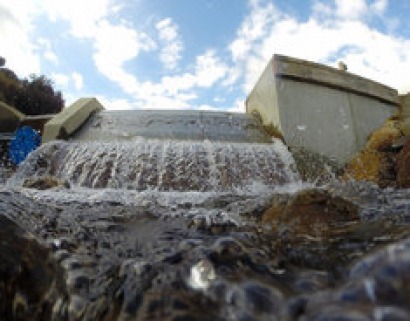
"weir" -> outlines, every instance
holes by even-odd
[[[113,111],[103,110],[91,116],[87,122],[73,135],[71,136],[71,140],[88,141],[114,141],[123,140],[130,141],[141,138],[148,138],[203,141],[205,140],[216,141],[258,143],[270,143],[271,139],[258,120],[249,115],[236,113],[204,111],[164,110],[151,110]]]
[[[9,185],[23,185],[27,178],[47,176],[57,177],[70,183],[73,187],[104,188],[131,190],[186,191],[230,191],[251,188],[256,185],[268,187],[272,187],[293,182],[299,178],[292,168],[293,160],[283,143],[277,140],[271,144],[228,143],[224,142],[141,139],[130,142],[125,141],[121,142],[56,142],[46,144],[31,154],[12,179],[9,180]]]
[[[281,135],[289,147],[300,148],[327,157],[342,166],[364,147],[370,134],[382,125],[387,118],[399,112],[399,98],[397,90],[371,80],[343,70],[308,61],[280,55],[274,55],[268,64],[246,100],[246,112],[250,114],[258,114],[262,120],[263,124]]]
[[[97,100],[91,98],[79,100],[61,114],[46,124],[43,142],[50,140],[32,154],[9,181],[9,185],[22,186],[28,178],[50,176],[66,181],[73,187],[143,191],[144,190],[169,191],[190,191],[213,192],[249,190],[256,186],[270,188],[294,182],[299,179],[294,170],[292,157],[282,142],[269,136],[258,119],[246,114],[204,111],[184,111],[150,110],[116,111],[103,110]],[[68,141],[55,141],[62,138]]]
[[[0,315],[13,320],[293,320],[410,320],[408,269],[410,262],[410,189],[382,188],[364,182],[331,180],[319,189],[303,183],[295,171],[293,158],[282,140],[270,138],[258,119],[248,115],[195,111],[105,111],[96,99],[84,97],[46,123],[43,133],[43,144],[29,154],[6,184],[0,186]],[[314,94],[313,85],[285,77],[277,77],[279,87],[271,87],[258,98],[268,98],[270,89],[281,89],[277,102],[285,97],[293,104],[297,97],[312,109],[301,93]],[[297,122],[290,124],[280,117],[282,134],[289,144],[286,128],[299,131],[306,142],[315,137],[314,117],[296,111],[292,104],[288,111],[294,111]],[[363,97],[326,87],[312,101],[326,97],[326,92],[358,102]],[[258,110],[274,117],[275,110],[268,109],[272,100],[266,99],[264,107]]]

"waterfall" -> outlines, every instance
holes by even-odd
[[[298,180],[298,176],[292,169],[293,159],[281,141],[275,139],[271,144],[219,142],[202,141],[145,139],[137,139],[133,141],[99,142],[95,141],[69,142],[58,141],[46,144],[31,154],[9,181],[8,185],[21,186],[28,177],[53,176],[69,182],[72,187],[103,188],[140,191],[145,190],[172,191],[230,191],[247,187],[257,184],[269,187],[291,183]]]

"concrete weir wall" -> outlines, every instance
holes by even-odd
[[[370,133],[379,127],[389,117],[399,111],[399,98],[396,90],[378,83],[344,71],[307,61],[279,55],[274,55],[246,100],[246,112],[252,114],[259,114],[265,126],[274,126],[283,136],[288,146],[293,147],[303,147],[308,150],[330,158],[342,165],[351,159],[353,155],[363,148]]]
[[[42,138],[42,142],[45,143],[57,139],[66,139],[74,134],[87,120],[93,113],[104,109],[97,99],[93,98],[81,98],[55,116],[45,124]]]
[[[125,140],[130,141],[141,138],[203,141],[204,140],[215,141],[271,143],[272,141],[257,120],[249,115],[224,112],[198,111],[192,110],[129,110],[115,111],[105,110],[94,114],[70,139],[84,141],[112,141]]]
[[[400,96],[401,106],[401,118],[402,123],[401,125],[401,129],[404,135],[410,137],[410,93],[408,93],[405,95]]]

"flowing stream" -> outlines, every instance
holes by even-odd
[[[95,133],[85,131],[72,142],[57,141],[46,144],[34,151],[0,189],[0,315],[6,320],[309,320],[410,320],[409,292],[410,241],[409,236],[410,190],[382,189],[368,183],[330,181],[320,188],[351,203],[359,208],[358,220],[340,221],[326,233],[312,233],[313,225],[292,231],[292,226],[273,226],[261,220],[262,214],[274,204],[288,204],[294,194],[312,188],[312,184],[302,182],[296,171],[292,157],[281,141],[274,140],[269,143],[210,139],[182,140],[139,137],[139,133],[128,135],[125,139],[99,140],[91,138],[105,128],[100,122],[111,122],[104,113],[99,122],[94,118],[89,122]],[[117,120],[126,121],[125,114],[118,114]],[[201,123],[206,124],[207,118],[203,117]],[[249,124],[241,118],[240,124]]]

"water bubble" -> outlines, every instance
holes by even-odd
[[[216,276],[214,268],[212,264],[209,260],[203,259],[198,262],[198,263],[191,267],[191,271],[190,276],[188,283],[192,288],[200,290],[206,290],[210,285],[213,280],[215,280]]]

